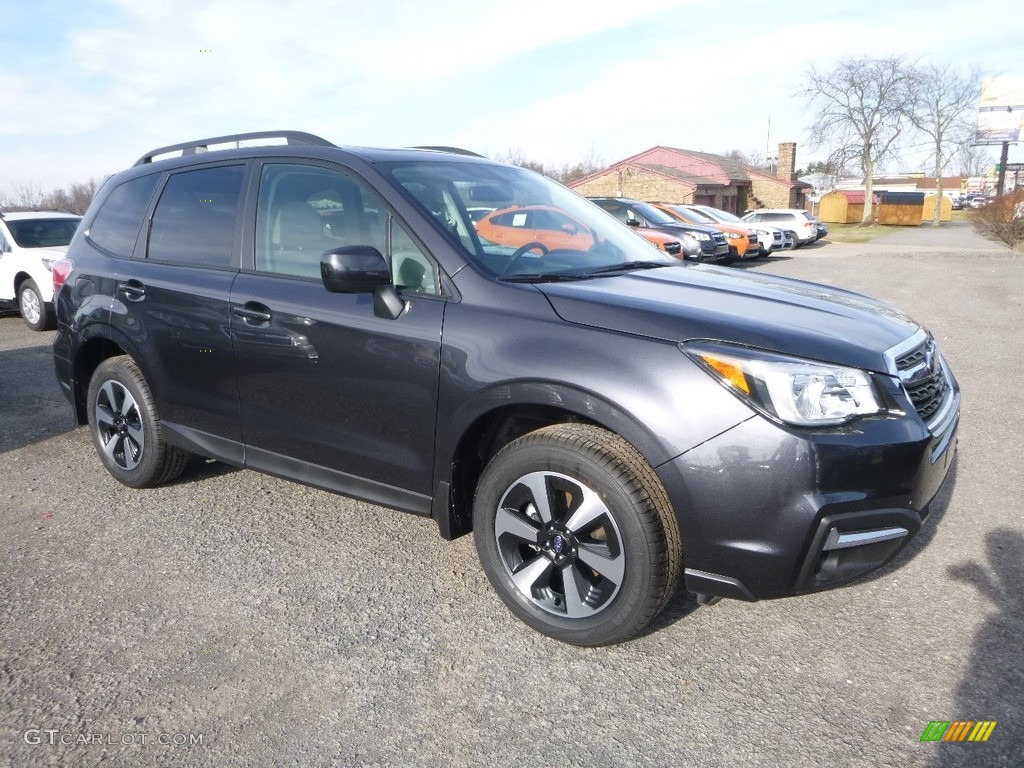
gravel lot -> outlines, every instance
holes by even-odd
[[[217,464],[197,464],[176,484],[150,492],[123,488],[103,471],[84,429],[78,429],[53,377],[49,333],[31,334],[16,316],[0,316],[0,763],[12,766],[121,764],[223,766],[406,765],[1011,766],[1024,756],[1024,481],[1020,457],[1024,421],[1017,367],[1024,358],[1024,257],[974,239],[962,226],[898,234],[896,242],[862,245],[820,244],[747,267],[844,286],[890,300],[933,329],[964,389],[959,456],[928,527],[891,568],[851,587],[812,596],[755,604],[726,601],[705,609],[681,593],[650,633],[616,648],[581,650],[548,640],[515,621],[488,587],[469,536],[446,544],[432,522]],[[921,743],[920,736],[930,720],[998,720],[989,743]]]

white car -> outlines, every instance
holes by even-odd
[[[742,217],[743,221],[753,223],[766,223],[794,233],[796,241],[795,247],[812,243],[818,239],[817,223],[814,217],[808,212],[802,209],[758,209],[749,212]]]
[[[697,210],[715,221],[728,224],[739,224],[750,227],[757,233],[760,255],[767,256],[774,252],[794,248],[795,240],[786,234],[785,229],[759,222],[746,221],[726,211],[708,206],[700,205],[686,206]]]
[[[29,212],[0,212],[0,302],[15,304],[29,328],[39,331],[55,328],[53,305],[52,264],[63,257],[81,219],[78,215],[54,212],[33,211]]]

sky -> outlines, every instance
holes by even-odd
[[[24,184],[48,191],[122,170],[151,149],[184,141],[250,131],[290,129],[312,132],[340,145],[388,146],[443,145],[464,147],[492,157],[514,151],[531,160],[555,166],[594,158],[607,165],[658,144],[708,152],[776,153],[779,141],[797,141],[797,167],[828,154],[808,145],[809,109],[798,95],[809,66],[827,70],[845,55],[903,55],[930,63],[976,66],[989,75],[1024,75],[1024,19],[1017,0],[774,1],[644,0],[634,3],[591,0],[163,0],[0,0],[0,196]],[[905,165],[924,168],[924,154],[910,150]],[[1011,161],[1024,159],[1020,146],[1011,147]]]

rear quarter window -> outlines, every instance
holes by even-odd
[[[151,174],[122,183],[114,189],[102,204],[91,225],[87,234],[89,240],[102,249],[114,255],[122,257],[130,257],[142,225],[142,221],[159,178],[159,174]]]

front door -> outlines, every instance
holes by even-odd
[[[242,273],[232,285],[231,324],[239,391],[242,430],[248,466],[413,511],[428,512],[431,489],[442,320],[446,302],[440,291],[436,265],[364,183],[333,168],[273,162],[262,167],[257,209],[254,271]],[[386,256],[410,309],[394,321],[374,315],[372,295],[328,293],[318,275],[322,251],[345,245],[373,245]]]

